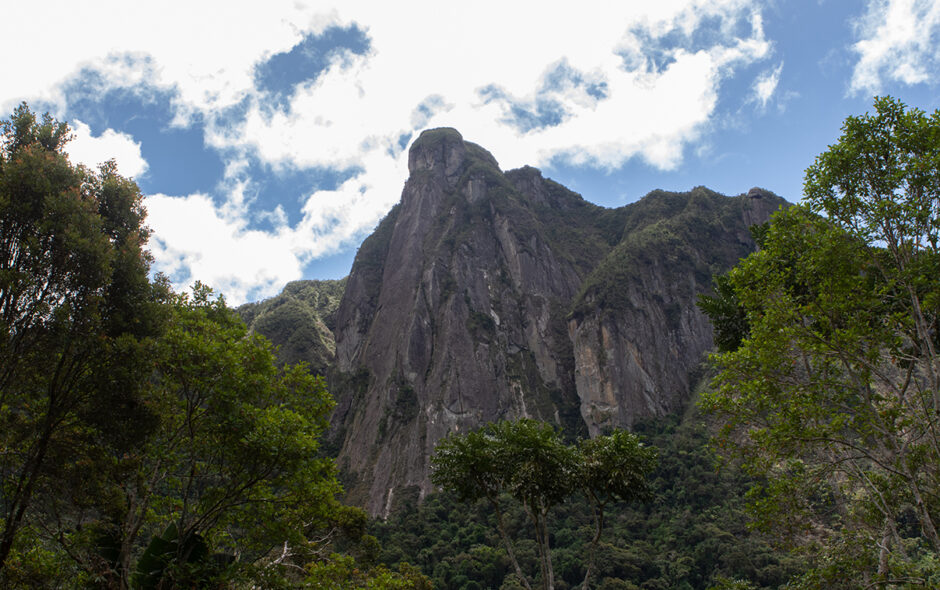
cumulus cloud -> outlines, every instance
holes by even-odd
[[[776,91],[778,86],[780,77],[783,67],[782,61],[776,68],[762,72],[755,80],[751,89],[751,95],[748,100],[753,103],[757,104],[760,109],[765,109]]]
[[[188,288],[196,279],[223,293],[231,304],[273,296],[289,281],[300,277],[304,265],[316,258],[334,253],[341,247],[351,245],[386,212],[398,200],[400,192],[376,185],[394,177],[401,178],[392,159],[373,153],[366,163],[367,171],[346,181],[335,190],[314,192],[305,199],[302,220],[294,226],[289,225],[282,209],[276,208],[272,211],[251,212],[247,181],[232,181],[225,189],[224,199],[220,202],[203,193],[185,196],[151,195],[146,198],[147,224],[153,231],[151,249],[155,259],[154,270],[167,275],[178,289]],[[269,232],[250,228],[250,220],[261,216],[274,227]],[[376,208],[376,192],[385,195]]]
[[[71,161],[76,164],[83,164],[93,169],[108,160],[115,160],[118,172],[123,176],[132,177],[138,177],[146,172],[148,165],[141,155],[140,144],[127,134],[116,132],[112,129],[108,129],[98,136],[93,136],[88,126],[80,120],[73,120],[70,125],[73,136],[72,140],[67,144],[65,149]]]
[[[87,3],[55,2],[16,3],[4,8],[6,22],[18,24],[16,34],[5,34],[0,40],[0,48],[4,55],[18,55],[24,39],[54,39],[62,51],[34,51],[25,59],[5,59],[0,67],[6,88],[15,89],[16,96],[3,96],[0,100],[5,108],[25,98],[62,102],[64,98],[56,84],[81,68],[107,68],[107,80],[112,84],[127,85],[139,69],[128,67],[126,56],[145,56],[155,67],[141,73],[151,76],[149,83],[178,90],[180,108],[211,109],[237,102],[253,82],[253,64],[262,56],[287,50],[299,40],[303,31],[321,31],[337,19],[333,12],[314,13],[293,0],[273,0],[264,3],[217,0],[190,2],[179,0],[128,3],[121,0],[95,0]],[[41,12],[53,14],[54,18],[38,19],[35,15]]]
[[[495,13],[476,3],[432,26],[392,5],[377,9],[373,2],[345,3],[342,11],[353,22],[366,23],[372,49],[370,54],[341,62],[292,96],[290,112],[270,114],[262,104],[253,104],[244,122],[209,138],[217,147],[249,147],[268,162],[291,161],[301,165],[355,165],[367,149],[416,129],[410,124],[416,108],[432,95],[451,107],[420,118],[424,126],[452,125],[489,148],[505,166],[542,165],[560,154],[588,151],[579,161],[614,167],[637,155],[660,167],[675,167],[685,144],[696,136],[713,111],[719,83],[737,65],[761,59],[770,51],[758,15],[748,3],[739,0],[720,2],[670,2],[648,7],[598,5],[582,7],[576,13],[503,6]],[[660,69],[641,59],[645,41],[670,37],[668,48],[656,51],[668,54],[669,63]],[[714,33],[695,38],[702,27]]]
[[[6,88],[17,88],[18,95],[0,95],[0,103],[8,106],[25,97],[40,97],[68,109],[62,83],[79,70],[104,72],[95,83],[124,87],[143,85],[172,92],[177,125],[187,125],[195,114],[206,126],[206,145],[229,158],[220,195],[152,196],[148,200],[158,266],[180,282],[196,276],[225,291],[232,301],[267,293],[299,275],[304,263],[362,238],[397,200],[407,172],[405,144],[425,127],[451,126],[492,151],[504,168],[556,162],[613,170],[634,157],[662,170],[678,167],[688,146],[703,137],[714,114],[724,79],[771,54],[756,0],[666,0],[655,3],[591,1],[572,7],[484,1],[449,5],[443,12],[438,2],[380,3],[368,0],[350,0],[327,7],[284,0],[264,3],[202,2],[129,3],[96,1],[94,11],[82,2],[56,5],[57,18],[38,23],[24,3],[11,8],[10,21],[43,28],[41,37],[58,39],[71,50],[29,60],[28,68],[7,59],[0,67]],[[336,188],[303,195],[302,219],[290,227],[276,210],[252,213],[244,188],[247,160],[259,161],[274,170],[314,168],[360,171]],[[313,46],[311,38],[335,30],[356,30],[368,41],[368,51],[327,53],[318,75],[288,84],[276,95],[257,87],[259,76],[289,57]],[[263,215],[275,228],[267,233],[249,229],[250,215]],[[0,52],[14,54],[10,35],[0,38]]]
[[[932,0],[870,0],[866,14],[855,24],[858,40],[852,48],[859,57],[854,69],[850,84],[850,92],[855,93],[880,94],[886,82],[898,82],[909,85],[927,82],[940,66],[940,44],[936,43],[940,31],[940,3]]]
[[[188,288],[198,279],[225,295],[229,302],[234,304],[275,294],[287,278],[300,276],[300,257],[293,247],[293,236],[289,228],[280,225],[274,233],[247,229],[245,218],[225,207],[218,207],[208,195],[200,194],[178,197],[157,194],[146,197],[145,204],[148,211],[147,223],[154,231],[150,246],[155,259],[154,269],[167,275],[177,288]]]

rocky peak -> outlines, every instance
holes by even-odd
[[[410,147],[408,166],[410,175],[414,177],[422,172],[431,172],[436,178],[445,182],[448,188],[454,189],[471,160],[480,161],[498,170],[498,163],[491,154],[479,146],[465,141],[459,132],[451,128],[440,128],[423,131]]]
[[[529,199],[536,204],[545,206],[550,205],[550,199],[547,194],[545,180],[542,175],[540,170],[529,166],[528,166],[506,172],[505,176],[517,191]]]
[[[450,128],[422,132],[409,151],[409,175],[399,204],[360,248],[336,317],[336,372],[330,386],[338,401],[331,435],[352,501],[362,504],[373,514],[385,514],[410,487],[421,495],[430,490],[429,459],[437,442],[448,433],[474,428],[486,422],[525,416],[556,422],[572,435],[595,434],[609,427],[630,426],[636,419],[677,409],[694,384],[693,374],[711,343],[711,327],[695,305],[696,295],[709,289],[711,273],[724,271],[753,249],[746,226],[761,221],[784,201],[765,192],[763,199],[729,198],[700,188],[686,194],[658,192],[632,205],[616,209],[599,208],[529,167],[502,173],[492,155]]]

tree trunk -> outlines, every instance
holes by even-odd
[[[515,573],[527,590],[531,590],[531,586],[523,573],[515,555],[512,542],[506,530],[502,512],[498,502],[494,499],[488,498],[496,513],[498,526],[499,531],[505,545],[506,550],[514,569]]]
[[[554,577],[549,540],[549,536],[547,528],[547,508],[541,508],[541,522],[542,528],[543,552],[545,561],[546,579],[546,586],[547,590],[554,590]]]
[[[22,470],[12,504],[5,520],[3,533],[0,537],[0,581],[3,577],[5,564],[13,545],[31,498],[32,491],[38,477],[53,431],[52,419],[47,415],[45,428],[37,444],[38,448],[35,455],[27,461]]]
[[[545,590],[550,590],[549,579],[549,571],[546,563],[548,563],[545,550],[546,543],[543,539],[544,529],[541,522],[540,513],[536,507],[532,506],[526,505],[526,509],[534,528],[539,558],[540,565],[541,587]]]
[[[602,532],[604,524],[604,505],[597,502],[592,497],[592,506],[594,514],[595,524],[595,533],[590,544],[585,576],[581,586],[582,590],[588,590],[591,576],[596,565],[596,554],[597,548]]]

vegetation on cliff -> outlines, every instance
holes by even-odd
[[[772,547],[766,534],[748,529],[745,492],[754,480],[732,465],[720,466],[708,443],[709,429],[694,407],[684,415],[640,422],[634,429],[650,449],[656,449],[659,461],[648,477],[652,497],[648,502],[613,503],[606,509],[604,533],[595,552],[597,563],[590,587],[606,589],[697,589],[742,587],[775,588],[782,586],[790,577],[801,572],[801,562]],[[446,490],[434,493],[419,502],[416,489],[412,496],[403,496],[388,520],[372,522],[371,531],[384,547],[379,559],[391,567],[404,560],[421,568],[438,590],[478,590],[486,588],[521,588],[499,532],[499,516],[485,498],[469,504],[458,499],[456,492]],[[574,494],[552,508],[547,517],[556,589],[563,590],[580,587],[586,576],[595,526],[592,506],[583,496]],[[540,560],[533,527],[523,507],[506,494],[502,496],[504,528],[514,541],[515,556],[524,572],[538,572]]]
[[[676,277],[677,299],[672,305],[679,307],[679,300],[692,301],[695,297],[695,285],[710,286],[712,275],[725,271],[727,261],[736,261],[753,251],[753,243],[749,236],[740,235],[742,214],[750,198],[742,195],[730,199],[701,186],[687,193],[654,191],[639,201],[623,208],[623,238],[596,266],[582,284],[578,295],[571,307],[572,315],[582,317],[596,310],[615,311],[634,306],[625,287],[642,282],[642,275],[657,265],[667,269],[670,276]],[[771,211],[785,204],[785,200],[765,191],[760,198],[767,201],[767,210]],[[677,309],[667,317],[676,317]]]
[[[336,312],[345,289],[346,279],[336,280],[306,280],[290,282],[279,295],[261,302],[248,303],[241,306],[236,310],[251,332],[262,335],[278,348],[277,359],[283,364],[307,363],[311,371],[323,375],[330,365],[335,354],[335,340],[333,334]]]

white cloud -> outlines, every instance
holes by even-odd
[[[71,161],[76,164],[83,164],[93,169],[108,160],[115,160],[118,172],[123,176],[132,177],[137,177],[146,172],[148,165],[141,155],[140,142],[135,142],[131,136],[108,129],[98,136],[93,136],[88,125],[79,120],[72,120],[70,126],[74,138],[64,147]]]
[[[852,46],[860,58],[855,66],[850,84],[850,91],[856,94],[860,93],[879,94],[886,82],[898,82],[909,85],[927,82],[940,66],[940,44],[936,43],[940,31],[940,3],[935,0],[870,0],[866,14],[856,23],[856,33],[860,40]]]
[[[297,42],[305,31],[320,31],[337,18],[329,11],[317,13],[292,0],[271,0],[267,2],[234,2],[223,0],[147,2],[126,2],[122,0],[96,0],[88,2],[48,2],[16,3],[4,7],[5,23],[17,23],[0,38],[0,50],[6,57],[21,54],[25,46],[34,49],[21,59],[4,59],[0,64],[0,79],[4,80],[5,95],[0,97],[0,103],[7,111],[21,99],[42,99],[61,103],[64,98],[56,85],[80,68],[106,69],[109,83],[124,86],[140,73],[149,76],[148,82],[159,87],[176,88],[180,93],[180,107],[209,110],[237,102],[252,82],[252,66],[262,56],[288,49]],[[43,39],[54,40],[49,51],[40,51],[36,44]],[[143,57],[153,66],[143,71],[133,65]],[[36,18],[36,14],[51,14],[52,18]]]
[[[23,30],[0,37],[0,53],[12,55],[23,38],[53,38],[70,49],[0,63],[0,76],[9,94],[0,93],[0,106],[8,109],[22,98],[41,98],[66,107],[60,85],[81,68],[103,71],[99,84],[126,87],[142,84],[174,92],[178,125],[198,113],[208,124],[206,143],[226,154],[226,203],[216,204],[204,194],[178,198],[158,194],[148,199],[158,265],[173,276],[196,276],[224,290],[233,302],[258,291],[268,293],[287,280],[299,277],[303,263],[362,237],[398,199],[406,173],[406,154],[398,146],[398,138],[427,126],[452,126],[493,152],[504,168],[546,164],[555,158],[611,170],[636,157],[664,170],[678,167],[687,146],[700,140],[714,116],[723,81],[742,67],[766,59],[772,48],[764,33],[757,0],[662,0],[655,3],[590,1],[573,8],[570,3],[509,3],[496,0],[442,5],[430,0],[402,3],[350,0],[327,7],[284,0],[261,3],[231,1],[140,3],[114,2],[58,3],[53,9],[56,19],[35,20],[36,5],[16,4],[4,15]],[[254,65],[331,26],[354,25],[367,32],[371,45],[368,55],[336,59],[315,81],[298,86],[286,112],[272,111],[253,84]],[[306,197],[302,220],[290,228],[276,210],[267,214],[277,229],[266,233],[249,229],[244,193],[233,182],[243,181],[249,156],[274,167],[362,170],[334,191],[318,191]],[[535,111],[547,100],[559,116],[552,126],[524,128],[506,121],[515,106],[526,105]],[[247,100],[247,114],[233,123],[218,113]],[[482,88],[499,88],[500,100],[483,100]],[[415,111],[422,103],[433,108]]]
[[[182,197],[157,194],[146,198],[147,224],[154,232],[150,245],[155,258],[154,269],[167,275],[178,289],[187,288],[197,279],[224,294],[231,305],[274,295],[288,282],[299,278],[304,265],[316,258],[336,252],[341,247],[353,244],[386,213],[399,198],[403,176],[395,160],[385,157],[379,152],[372,152],[366,162],[366,172],[348,180],[335,190],[316,192],[306,200],[301,221],[293,227],[289,226],[284,212],[280,208],[257,215],[274,226],[272,231],[249,229],[249,200],[246,196],[247,182],[229,183],[224,201],[218,204],[206,194],[194,194]],[[395,178],[395,189],[388,188],[390,178]]]
[[[752,86],[752,93],[748,101],[757,104],[761,110],[765,109],[770,100],[773,96],[777,89],[783,66],[782,61],[776,68],[762,72],[755,80]]]
[[[289,279],[299,277],[301,269],[300,256],[292,246],[292,232],[282,225],[273,233],[247,229],[244,218],[214,204],[211,198],[203,194],[195,194],[184,197],[174,197],[158,194],[145,198],[148,214],[147,223],[154,231],[150,246],[155,258],[154,269],[170,277],[177,288],[187,288],[197,279],[224,294],[230,303],[238,304],[252,298],[271,296]]]
[[[295,92],[289,114],[268,115],[264,106],[256,103],[243,124],[211,136],[213,145],[250,147],[266,161],[344,167],[357,164],[369,145],[391,140],[412,129],[411,120],[415,107],[431,95],[452,106],[422,121],[428,126],[450,125],[492,150],[503,166],[543,165],[555,155],[577,151],[584,154],[580,161],[615,167],[637,154],[657,166],[672,167],[681,159],[683,146],[696,136],[713,111],[719,83],[736,65],[762,59],[770,51],[759,18],[744,1],[708,2],[671,2],[640,10],[630,3],[581,7],[574,15],[570,11],[501,6],[498,19],[484,6],[473,4],[442,22],[428,23],[389,4],[384,15],[370,2],[349,2],[342,7],[350,22],[367,24],[373,52],[342,68],[338,63],[312,84]],[[510,99],[524,103],[534,102],[550,68],[561,61],[585,78],[607,83],[607,98],[595,101],[580,88],[569,86],[554,93],[569,115],[560,126],[523,132],[504,123],[506,101],[483,102],[479,90],[495,84]],[[717,41],[708,46],[670,49],[671,65],[657,72],[644,62],[628,70],[620,54],[628,46],[642,53],[644,47],[635,30],[647,37],[675,32],[690,36],[706,22],[713,27],[718,17]],[[747,35],[734,34],[743,25]]]

